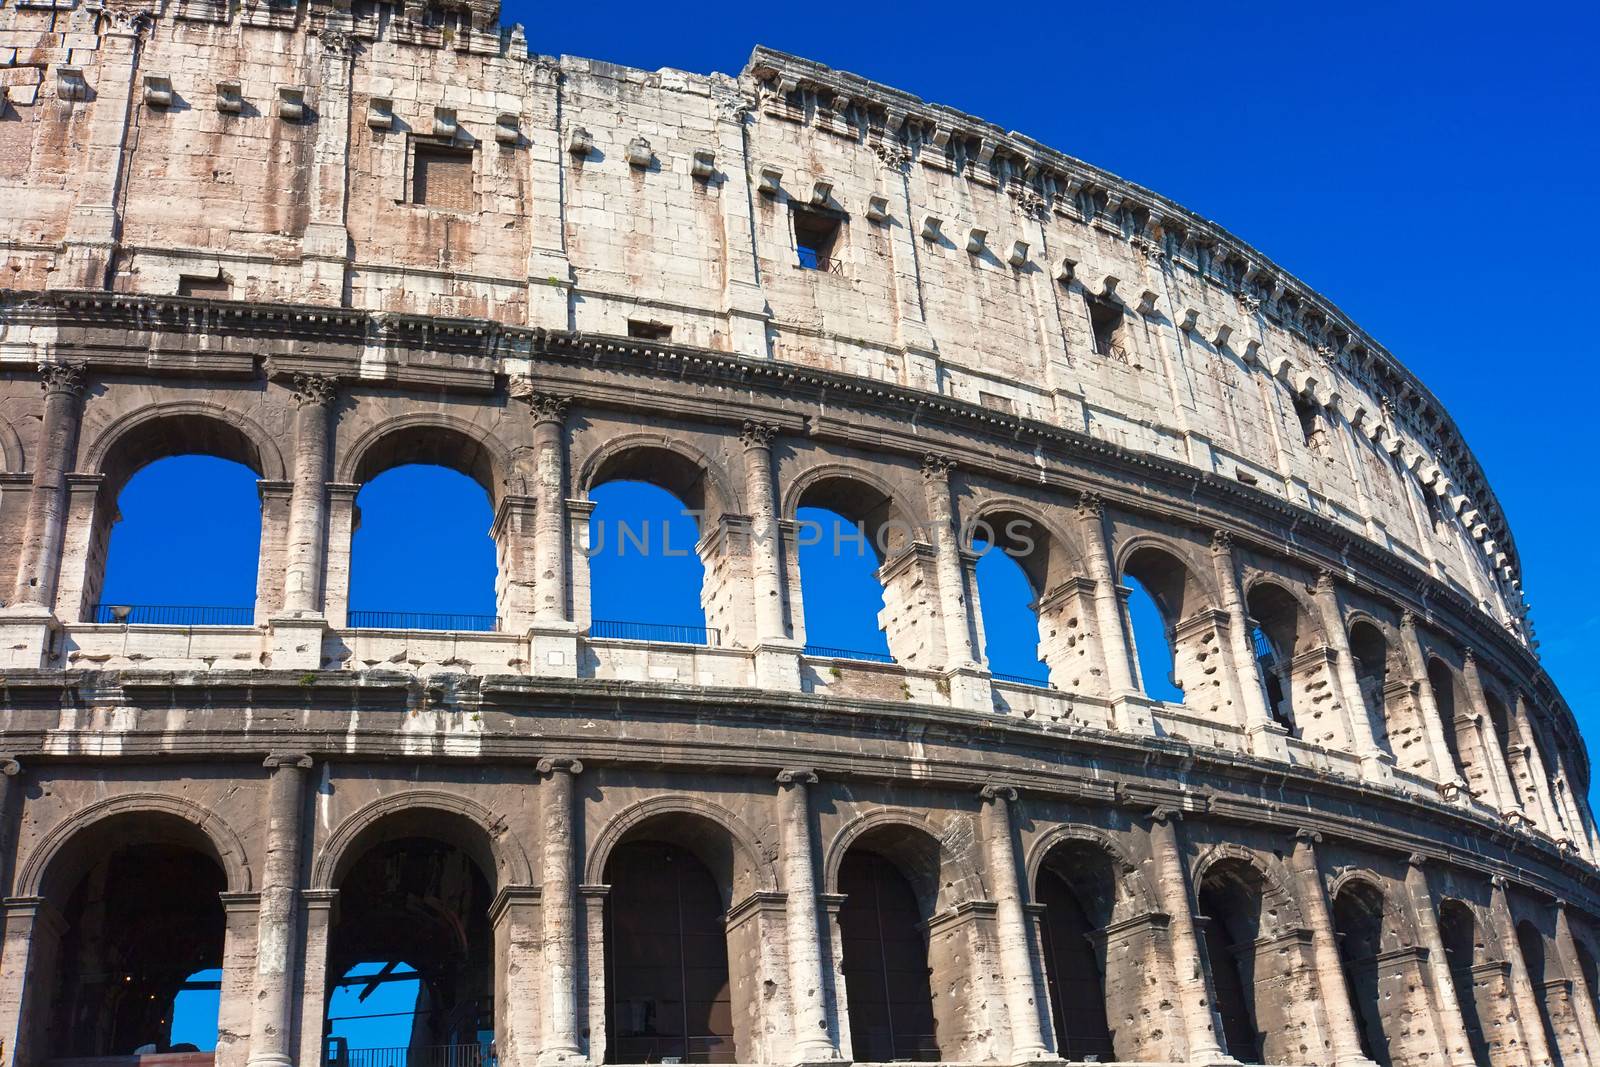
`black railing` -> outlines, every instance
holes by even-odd
[[[607,1050],[615,1055],[616,1062],[634,1064],[656,1064],[673,1062],[699,1064],[736,1063],[737,1059],[734,1041],[725,1037],[668,1037],[652,1036],[617,1036],[614,1048]]]
[[[324,1060],[325,1067],[497,1067],[497,1056],[493,1044],[472,1044],[359,1049],[348,1048],[342,1038],[330,1039],[325,1049]]]
[[[811,270],[838,275],[842,275],[842,261],[836,258],[817,255],[815,251],[804,247],[797,249],[799,266],[804,269]]]
[[[896,661],[887,653],[871,651],[854,650],[811,644],[807,644],[804,649],[804,655],[821,658],[843,659],[888,664],[892,664]]]
[[[348,627],[354,628],[451,631],[492,632],[499,630],[499,620],[497,616],[450,613],[372,611],[350,611],[348,617]]]
[[[991,670],[992,679],[1000,681],[1025,686],[1041,688],[1050,688],[1050,683],[1047,677],[1043,677],[1013,674]]]
[[[720,631],[716,628],[696,625],[666,624],[619,620],[592,620],[588,636],[597,639],[626,640],[708,646],[720,646]]]
[[[93,622],[100,624],[195,626],[254,626],[255,607],[216,606],[98,604],[94,609]]]

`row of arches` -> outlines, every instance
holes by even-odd
[[[26,998],[17,1062],[215,1049],[237,1007],[218,991],[250,987],[228,942],[234,931],[224,904],[250,882],[225,828],[198,825],[179,807],[150,810],[125,804],[73,833],[22,875],[60,919],[37,930]],[[410,1051],[395,1062],[418,1062],[422,1051],[453,1050],[442,1063],[485,1064],[506,1027],[506,925],[495,901],[508,882],[530,874],[519,844],[492,835],[486,812],[395,801],[338,835],[312,876],[337,895],[316,959],[317,1032],[330,1062],[381,1062],[352,1053]],[[585,878],[604,897],[600,918],[604,1063],[749,1063],[763,1060],[763,1001],[775,996],[759,943],[765,932],[748,903],[773,887],[745,827],[724,822],[706,804],[650,804],[616,823]],[[1351,870],[1333,879],[1327,895],[1343,988],[1365,1057],[1383,1066],[1414,1061],[1419,1014],[1453,1004],[1473,1062],[1485,1067],[1538,1038],[1553,1064],[1581,1062],[1562,986],[1600,1013],[1594,946],[1579,938],[1562,977],[1544,931],[1524,917],[1503,940],[1491,905],[1447,893],[1420,919],[1403,891],[1376,875]],[[963,916],[984,878],[915,816],[884,811],[851,824],[825,862],[845,1026],[840,1049],[854,1062],[968,1061],[992,1021],[974,1006],[985,962],[982,940]],[[1103,831],[1068,825],[1045,834],[1026,873],[1056,1053],[1073,1062],[1151,1059],[1151,1032],[1133,1017],[1168,997],[1159,974],[1167,917],[1136,863]],[[1241,1063],[1302,1063],[1329,1011],[1308,937],[1308,906],[1287,870],[1249,849],[1222,844],[1195,859],[1192,908],[1223,1051]],[[1436,922],[1445,967],[1431,971],[1421,923]],[[1536,1014],[1520,1018],[1512,970],[1523,972]],[[1450,997],[1418,1000],[1441,972]]]

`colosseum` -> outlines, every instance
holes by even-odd
[[[1600,1062],[1600,841],[1587,800],[1590,767],[1571,711],[1536,658],[1511,531],[1481,468],[1437,398],[1381,345],[1261,252],[1162,196],[960,111],[763,47],[736,77],[538,55],[490,0],[5,0],[0,5],[0,836],[0,1063],[22,1067],[570,1067],[583,1064],[1110,1063],[1567,1067]],[[149,463],[195,453],[247,465],[259,480],[261,548],[253,606],[232,617],[145,613],[101,600],[119,493]],[[359,613],[349,598],[357,492],[387,470],[418,462],[454,468],[493,502],[497,615],[484,625]],[[595,490],[618,480],[656,484],[697,513],[705,626],[688,635],[595,625],[588,546]],[[888,655],[868,658],[808,641],[796,515],[827,507],[872,536]],[[992,670],[975,576],[978,524],[1015,554],[1031,588],[1044,679]],[[358,1049],[329,1030],[333,990],[373,959],[361,998],[405,968],[422,1004],[406,1048]],[[1135,583],[1158,605],[1182,701],[1150,695],[1127,606]],[[215,1048],[174,1047],[174,1003],[212,973]]]

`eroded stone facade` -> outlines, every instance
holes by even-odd
[[[222,997],[217,1067],[322,1063],[327,993],[383,903],[377,861],[426,869],[425,908],[461,917],[451,974],[507,1065],[631,1062],[645,1056],[619,1005],[620,857],[640,844],[695,858],[714,885],[728,981],[690,1058],[782,1064],[936,1056],[947,1061],[1467,1065],[1576,1065],[1600,1059],[1600,888],[1586,754],[1568,708],[1536,660],[1509,531],[1478,465],[1432,394],[1338,311],[1239,240],[1155,194],[951,109],[765,49],[735,78],[537,56],[486,7],[8,3],[0,7],[0,589],[5,925],[0,951],[0,1050],[9,1064],[113,1053],[131,1026],[90,972],[167,989],[128,963],[154,895],[118,857],[188,875],[198,908],[215,906]],[[193,451],[241,461],[261,478],[262,548],[253,625],[131,625],[101,620],[99,591],[118,492],[146,462]],[[387,468],[441,462],[477,478],[495,504],[498,621],[490,633],[352,626],[347,591],[356,492]],[[654,480],[700,512],[707,646],[605,639],[592,632],[586,548],[592,489],[621,477]],[[808,652],[794,521],[805,504],[825,504],[880,535],[889,665]],[[1025,528],[1049,687],[1005,681],[988,669],[968,527]],[[925,1030],[881,1043],[851,932],[870,878],[903,882],[929,979]],[[1167,618],[1182,705],[1145,697],[1125,611],[1128,576],[1150,589]]]

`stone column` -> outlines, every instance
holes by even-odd
[[[329,992],[327,987],[328,945],[337,890],[305,890],[301,895],[303,906],[303,956],[300,1005],[300,1066],[311,1067],[322,1063],[324,1056],[323,1024]]]
[[[1150,816],[1149,838],[1159,895],[1169,916],[1169,931],[1177,989],[1177,998],[1180,1003],[1188,1052],[1187,1062],[1194,1064],[1229,1062],[1218,1041],[1214,999],[1194,920],[1195,908],[1187,871],[1177,833],[1177,824],[1182,814],[1174,809],[1158,808]]]
[[[1587,976],[1582,971],[1565,900],[1558,899],[1555,903],[1556,913],[1556,939],[1559,962],[1573,989],[1572,1008],[1584,1046],[1590,1059],[1600,1054],[1600,1017],[1596,1011],[1594,998],[1596,991],[1589,988]]]
[[[79,188],[68,217],[58,269],[49,274],[49,288],[84,289],[107,289],[119,239],[129,127],[135,114],[134,82],[140,63],[143,39],[153,22],[148,12],[130,6],[105,9],[106,22],[94,54],[94,101],[72,103],[71,108],[90,108],[90,119],[80,164],[74,168]]]
[[[1480,744],[1489,764],[1490,778],[1498,798],[1498,808],[1504,814],[1526,817],[1508,770],[1505,754],[1488,708],[1488,701],[1476,655],[1472,649],[1465,649],[1463,659],[1463,670],[1468,692],[1474,704],[1479,724]]]
[[[935,562],[940,590],[940,605],[946,650],[944,667],[948,670],[975,665],[967,607],[961,575],[959,534],[951,500],[950,472],[956,464],[946,457],[928,453],[924,458],[922,467],[932,536],[936,552]]]
[[[343,306],[351,248],[346,219],[353,58],[357,44],[351,32],[349,8],[333,5],[321,13],[325,25],[319,30],[305,35],[307,87],[313,97],[317,114],[312,140],[308,187],[304,202],[307,217],[301,239],[301,287],[297,296],[304,302],[322,305]]]
[[[1496,875],[1492,879],[1491,919],[1504,956],[1510,964],[1511,993],[1524,1041],[1533,1067],[1545,1067],[1552,1062],[1537,991],[1533,988],[1521,950],[1506,892],[1506,878]]]
[[[24,802],[20,784],[21,763],[11,754],[0,754],[0,901],[10,895],[13,889],[12,880],[16,855],[16,834],[12,831]]]
[[[1318,987],[1327,1021],[1334,1064],[1370,1065],[1371,1061],[1362,1053],[1357,1021],[1351,1009],[1343,968],[1338,951],[1338,944],[1315,847],[1321,840],[1321,833],[1308,829],[1297,830],[1291,865],[1297,882],[1296,889],[1311,935]]]
[[[1323,569],[1317,576],[1315,599],[1328,644],[1336,656],[1334,666],[1347,714],[1351,742],[1356,756],[1360,759],[1364,775],[1369,781],[1388,782],[1393,778],[1393,756],[1380,750],[1357,675],[1333,573]]]
[[[1111,699],[1120,701],[1127,697],[1141,695],[1134,683],[1128,638],[1123,626],[1117,576],[1112,569],[1102,501],[1096,496],[1086,493],[1079,499],[1078,514],[1086,552],[1089,576],[1095,582],[1094,601],[1097,625]],[[1148,715],[1144,715],[1145,728],[1134,732],[1149,733]],[[1126,729],[1130,725],[1122,721],[1121,726]]]
[[[1,943],[0,992],[0,1052],[8,1065],[31,1064],[45,1060],[32,1045],[42,1034],[55,982],[55,961],[59,951],[59,940],[66,929],[66,921],[55,906],[43,897],[8,897],[0,907]]]
[[[337,395],[337,380],[330,376],[298,374],[294,375],[295,430],[295,451],[283,609],[283,614],[292,617],[319,617],[325,560],[326,503],[330,413]]]
[[[25,605],[39,614],[47,614],[54,605],[59,574],[67,503],[66,473],[75,461],[80,422],[85,363],[41,363],[38,367],[45,396],[39,444],[35,452],[33,477],[24,526],[12,605],[18,607]]]
[[[533,419],[533,445],[536,456],[536,477],[530,491],[535,501],[534,535],[535,577],[535,619],[537,623],[567,623],[571,621],[567,600],[568,578],[565,501],[567,455],[564,423],[569,403],[566,398],[536,393],[528,399]]]
[[[810,828],[809,785],[817,782],[817,774],[808,768],[789,768],[779,773],[778,821],[782,872],[786,894],[786,920],[788,979],[794,1042],[791,1058],[795,1064],[837,1060],[841,1058],[830,1032],[827,976],[824,972],[815,873],[814,849]]]
[[[1526,766],[1529,786],[1542,830],[1554,841],[1563,837],[1562,823],[1556,813],[1555,799],[1552,795],[1553,786],[1540,750],[1526,697],[1519,693],[1516,697],[1513,711],[1516,731]]]
[[[1472,1049],[1466,1032],[1464,1018],[1439,929],[1433,897],[1424,868],[1426,858],[1419,852],[1409,856],[1405,885],[1421,946],[1428,952],[1427,964],[1436,994],[1441,1040],[1445,1043],[1444,1062],[1454,1067],[1475,1067]],[[1468,996],[1474,995],[1469,989],[1461,992]]]
[[[746,497],[751,524],[751,556],[758,643],[787,638],[784,619],[781,575],[782,566],[772,465],[771,441],[778,427],[754,421],[745,421],[741,435],[744,451]]]
[[[1460,770],[1453,756],[1444,731],[1453,728],[1453,723],[1444,723],[1427,676],[1425,662],[1416,631],[1416,615],[1406,610],[1402,614],[1400,631],[1402,648],[1427,735],[1435,771],[1435,778],[1442,792],[1449,798],[1464,800],[1470,796]]]
[[[1015,787],[990,784],[981,789],[980,827],[987,875],[996,909],[997,937],[1007,1017],[1011,1028],[1011,1063],[1018,1064],[1056,1058],[1045,1045],[1039,1012],[1041,983],[1028,921],[1025,915],[1012,836],[1011,806],[1018,797]]]
[[[294,974],[298,945],[297,916],[302,847],[301,818],[306,772],[312,765],[311,757],[299,752],[269,755],[263,764],[271,770],[267,799],[267,842],[260,897],[255,975],[255,997],[251,1017],[249,1067],[271,1067],[294,1064],[292,1047]]]
[[[542,830],[542,878],[541,909],[543,952],[543,982],[546,993],[541,1030],[540,1064],[561,1064],[584,1058],[579,1038],[577,945],[576,862],[573,832],[574,812],[574,779],[583,769],[581,761],[569,758],[543,758],[537,767],[544,780],[539,793]]]
[[[1240,587],[1231,534],[1220,530],[1213,533],[1212,553],[1224,610],[1228,618],[1231,662],[1242,704],[1244,724],[1253,755],[1287,760],[1286,729],[1272,718],[1253,645],[1253,636]]]

